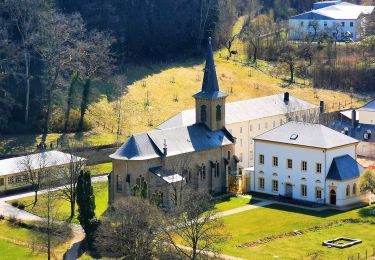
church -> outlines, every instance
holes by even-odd
[[[137,195],[154,200],[159,205],[166,207],[172,207],[178,204],[178,193],[185,184],[195,189],[204,189],[214,194],[226,193],[229,189],[230,183],[229,175],[236,175],[238,159],[235,153],[235,139],[225,127],[226,122],[225,111],[227,94],[219,90],[211,42],[209,38],[204,73],[204,77],[201,91],[194,95],[195,101],[196,121],[190,125],[147,132],[132,135],[111,157],[113,164],[113,171],[109,178],[109,204],[124,196]]]

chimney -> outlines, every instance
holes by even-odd
[[[320,103],[320,114],[323,114],[325,109],[325,104],[323,100],[321,100]]]
[[[289,102],[289,92],[285,92],[284,95],[284,102],[287,106]]]
[[[352,111],[352,126],[354,129],[357,125],[356,112],[356,111],[354,108]]]
[[[166,156],[167,156],[167,148],[166,139],[164,139],[163,155]]]

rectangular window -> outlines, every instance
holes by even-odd
[[[264,156],[265,155],[261,154],[259,156],[259,164],[263,165],[264,163]]]
[[[8,184],[13,184],[14,182],[14,176],[11,176],[7,178],[8,180]]]
[[[293,160],[291,159],[287,159],[287,169],[292,169],[293,167]]]
[[[254,155],[253,157],[253,151],[250,151],[250,160],[253,160]]]
[[[242,133],[242,127],[240,127],[240,133]]]
[[[300,24],[301,27],[303,27],[304,23],[304,21],[301,21]]]
[[[0,178],[0,186],[4,186],[4,178]]]
[[[320,187],[316,187],[316,190],[315,195],[316,199],[321,199],[322,197],[322,191]]]
[[[324,27],[328,26],[327,25],[327,21],[324,21]]]
[[[265,125],[265,129],[269,128],[268,127],[268,123],[266,121]]]
[[[243,160],[243,155],[244,154],[240,153],[239,160],[241,163]]]
[[[279,166],[278,165],[278,157],[273,157],[273,161],[272,165],[275,167]]]
[[[274,120],[273,122],[273,127],[277,126],[276,125],[276,122]]]
[[[306,161],[302,161],[301,164],[301,171],[307,171],[307,162]]]
[[[250,131],[253,131],[253,125],[250,125]]]
[[[345,22],[341,22],[341,24],[344,28],[345,25]]]
[[[264,178],[263,179],[262,177],[258,179],[258,186],[259,190],[264,190],[265,185]]]
[[[22,177],[23,176],[19,175],[15,177],[15,182],[18,184],[22,182]]]
[[[322,171],[322,164],[320,163],[316,163],[316,173],[321,173]]]
[[[305,184],[301,185],[301,195],[304,197],[308,196],[307,195],[307,185],[303,185]]]
[[[283,120],[281,118],[280,120],[280,125],[284,124],[283,123]]]
[[[353,27],[354,25],[354,23],[352,22],[350,22],[350,27]]]
[[[260,124],[258,124],[258,130],[262,129],[261,128]]]
[[[242,139],[241,137],[240,142],[240,143],[241,148],[243,144]]]
[[[118,175],[116,177],[116,186],[117,192],[122,192],[123,187],[122,186],[122,176]]]
[[[216,166],[216,177],[219,177],[220,175],[220,165],[217,161]]]
[[[278,192],[279,188],[278,190],[278,181],[277,180],[273,180],[272,183],[272,191],[274,192]]]

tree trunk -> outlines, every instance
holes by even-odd
[[[36,188],[34,191],[34,201],[33,205],[34,207],[37,203],[38,199],[38,191]]]
[[[290,67],[290,82],[293,83],[294,81],[294,66],[293,65],[289,65]]]
[[[30,90],[30,82],[29,67],[30,63],[29,58],[29,53],[25,49],[24,56],[25,67],[26,85],[26,91],[25,110],[25,116],[24,121],[26,126],[28,125],[29,115],[29,108]]]
[[[76,83],[78,80],[78,73],[75,73],[72,78],[71,82],[70,83],[68,94],[67,103],[67,108],[65,118],[64,128],[63,132],[66,133],[67,131],[68,126],[70,117],[70,112],[72,104],[73,99],[73,95],[74,87]]]
[[[253,62],[256,63],[257,59],[257,47],[253,46],[254,47],[253,56]]]
[[[52,104],[53,94],[53,90],[58,74],[57,72],[56,72],[52,81],[49,86],[48,90],[47,105],[47,111],[43,129],[42,141],[40,142],[44,143],[46,142],[47,134],[48,136],[49,127],[49,123],[52,111]]]
[[[84,118],[88,105],[89,95],[91,82],[90,79],[87,79],[84,84],[83,89],[81,105],[80,118],[78,131],[83,131],[84,125]]]
[[[197,256],[197,246],[195,243],[192,248],[192,260],[194,260],[198,259]]]
[[[72,197],[72,198],[70,202],[71,210],[70,219],[74,219],[73,218],[75,215],[75,198]]]

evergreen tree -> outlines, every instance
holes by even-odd
[[[81,171],[78,179],[77,186],[77,201],[79,214],[78,219],[80,223],[86,234],[86,239],[89,246],[92,241],[93,235],[96,230],[97,224],[95,213],[95,197],[92,186],[91,181],[91,175],[89,171]]]

